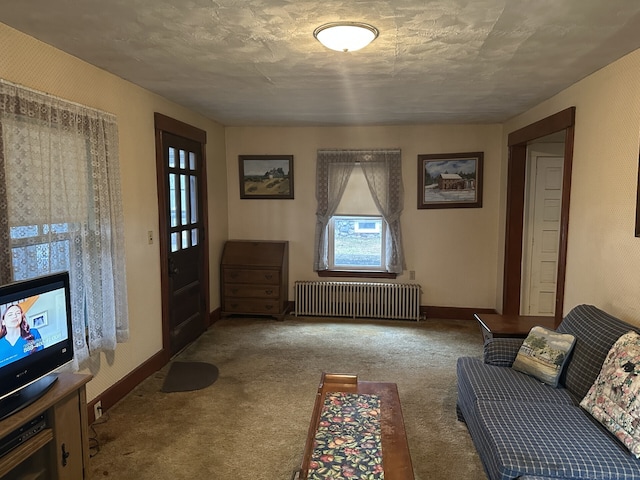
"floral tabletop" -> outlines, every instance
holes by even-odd
[[[384,473],[382,459],[380,420],[380,397],[376,395],[336,392],[330,392],[326,395],[315,439],[307,479],[314,480],[340,479],[345,480],[384,480]]]

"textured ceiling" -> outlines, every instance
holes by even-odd
[[[524,111],[640,46],[640,0],[342,0],[1,0],[0,21],[8,25],[226,125],[345,125],[501,122]],[[334,52],[320,45],[311,34],[318,25],[337,20],[366,21],[380,29],[380,36],[366,49],[349,53]]]

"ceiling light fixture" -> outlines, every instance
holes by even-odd
[[[355,51],[363,48],[379,36],[379,31],[371,25],[365,23],[355,22],[332,22],[320,26],[314,30],[313,34],[316,39],[326,47],[335,51],[348,52]]]

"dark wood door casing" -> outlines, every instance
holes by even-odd
[[[556,326],[562,318],[565,286],[570,194],[574,139],[575,107],[570,107],[553,115],[508,134],[508,173],[505,239],[505,252],[503,286],[503,304],[502,313],[506,315],[519,315],[520,311],[524,214],[525,188],[527,160],[527,145],[532,141],[557,132],[565,131],[564,150],[563,191],[562,191],[557,285],[555,303]]]
[[[196,331],[204,331],[209,325],[210,300],[209,291],[209,259],[208,248],[209,240],[207,220],[206,158],[205,154],[206,132],[197,128],[155,112],[156,159],[159,214],[159,240],[161,269],[163,354],[167,362],[177,352],[171,338],[176,335],[190,335],[180,331],[181,326],[175,324],[172,313],[173,287],[197,302],[203,312],[187,312],[189,316],[196,318],[202,325],[196,325]],[[186,144],[196,142],[200,161],[198,176],[201,180],[198,184],[200,218],[199,227],[201,231],[198,241],[202,247],[197,254],[197,258],[192,258],[196,251],[172,252],[169,238],[171,231],[166,205],[169,192],[167,182],[168,168],[166,168],[165,151],[170,142],[180,142],[180,137]],[[194,268],[201,269],[197,285],[179,285]],[[173,269],[169,265],[177,263],[182,264],[178,269],[178,275],[171,277]]]

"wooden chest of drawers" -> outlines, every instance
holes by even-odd
[[[221,263],[221,315],[226,316],[234,314],[257,315],[268,315],[282,319],[288,306],[288,241],[264,241],[232,240],[225,243]]]

